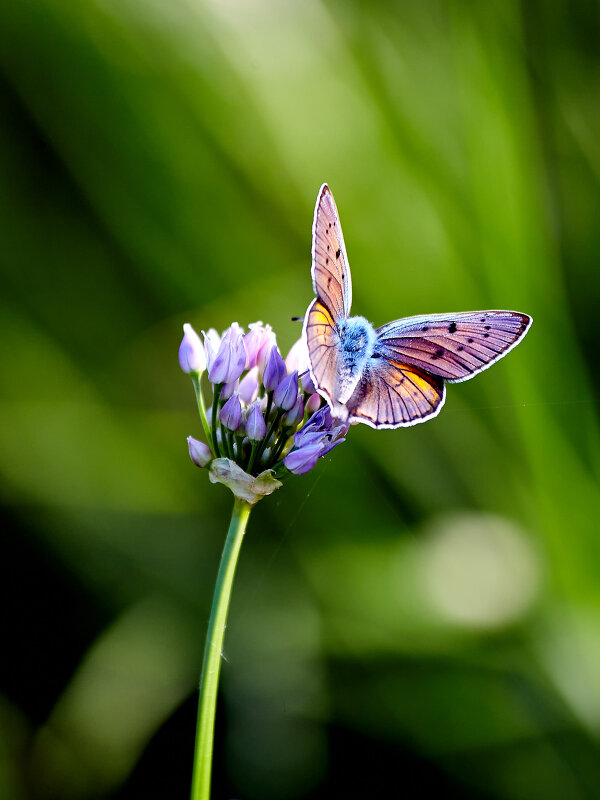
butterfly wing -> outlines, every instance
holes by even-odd
[[[311,270],[314,291],[318,298],[329,311],[335,323],[339,323],[349,315],[351,306],[352,296],[351,279],[343,236],[336,204],[327,184],[323,184],[319,192],[315,208],[312,233],[312,266]]]
[[[394,428],[414,425],[432,418],[438,414],[444,404],[445,396],[444,380],[421,369],[395,360],[382,357],[370,360],[354,393],[347,403],[348,422],[362,422],[374,428]]]
[[[328,401],[333,402],[334,392],[339,371],[340,346],[340,340],[337,327],[329,310],[320,299],[316,298],[309,307],[306,314],[304,324],[304,336],[308,349],[311,376],[315,385]]]
[[[459,382],[467,380],[490,366],[509,352],[523,337],[531,325],[532,319],[527,315],[518,312],[490,310],[484,311],[412,317],[391,322],[377,329],[376,353],[384,358],[407,364],[438,376],[449,382]]]

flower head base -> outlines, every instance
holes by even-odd
[[[191,459],[199,466],[210,465],[210,481],[225,484],[238,496],[251,504],[275,490],[291,474],[303,474],[313,468],[316,461],[344,439],[348,427],[333,419],[328,408],[320,408],[323,399],[303,379],[306,375],[306,345],[300,340],[288,354],[287,367],[276,345],[274,333],[268,325],[253,323],[246,334],[238,324],[234,323],[220,336],[213,328],[204,333],[204,346],[189,324],[185,326],[180,355],[182,367],[196,375],[194,384],[208,445],[190,436],[188,442]],[[205,368],[212,388],[211,409],[206,408],[199,375]],[[303,425],[307,413],[313,416]]]

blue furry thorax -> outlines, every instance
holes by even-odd
[[[339,330],[341,342],[344,351],[351,360],[359,361],[368,359],[372,354],[376,339],[376,333],[371,323],[363,317],[359,316],[347,318]]]

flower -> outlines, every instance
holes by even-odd
[[[206,370],[207,362],[205,350],[200,338],[189,323],[185,323],[183,326],[184,335],[179,348],[179,362],[182,370],[188,374],[192,373],[197,375],[202,373]]]
[[[249,331],[244,338],[244,342],[247,356],[246,369],[250,369],[257,365],[261,374],[264,370],[266,361],[272,347],[276,345],[276,337],[270,325],[265,325],[260,321],[249,324]]]
[[[236,380],[229,383],[223,384],[220,395],[219,399],[222,401],[229,399],[233,394],[239,387],[239,380]]]
[[[217,331],[213,328],[211,328],[206,332],[202,331],[204,338],[204,344],[207,361],[207,369],[210,370],[220,346],[221,338]]]
[[[308,350],[305,338],[303,336],[294,343],[285,359],[286,366],[288,373],[294,370],[296,370],[300,375],[309,369],[309,357]]]
[[[320,407],[322,398],[318,393],[311,394],[306,403],[306,410],[310,415],[317,411]]]
[[[290,411],[294,406],[298,397],[298,374],[295,370],[292,374],[286,377],[282,380],[274,391],[273,400],[276,406],[283,411]]]
[[[336,446],[344,441],[349,426],[332,417],[328,406],[316,412],[308,421],[299,432],[294,435],[294,449],[284,458],[283,463],[287,469],[295,474],[303,474],[313,468],[319,458],[327,454]]]
[[[272,346],[264,369],[263,378],[263,383],[267,391],[274,391],[285,377],[287,373],[285,363],[276,346]]]
[[[223,406],[219,416],[220,420],[224,427],[231,431],[236,431],[240,426],[242,418],[242,410],[239,395],[235,392]]]
[[[315,466],[318,459],[321,455],[321,448],[319,444],[312,444],[298,450],[292,450],[284,459],[284,464],[289,471],[295,474],[300,475],[309,471]]]
[[[250,405],[257,397],[259,387],[258,374],[258,367],[254,365],[246,374],[239,383],[239,392],[240,398],[246,405]]]
[[[243,331],[235,321],[224,333],[217,352],[208,371],[208,376],[211,383],[216,384],[223,384],[232,382],[240,377],[245,368],[246,362],[246,352],[243,339]]]
[[[236,496],[254,502],[280,486],[283,479],[291,474],[303,474],[313,468],[317,460],[343,441],[349,426],[332,417],[328,407],[320,408],[323,399],[316,393],[308,394],[313,385],[306,383],[307,350],[303,340],[297,341],[288,354],[287,366],[276,344],[275,335],[270,327],[260,322],[252,323],[247,335],[236,321],[220,335],[213,327],[204,333],[204,344],[190,325],[186,323],[179,356],[182,368],[193,375],[206,370],[213,389],[212,403],[207,407],[199,380],[193,381],[207,444],[189,436],[188,443],[191,459],[199,466],[210,465],[210,480],[226,484]],[[307,423],[301,426],[306,414],[312,414]]]
[[[283,416],[283,423],[284,427],[289,428],[296,427],[302,420],[304,416],[304,404],[302,396],[298,394],[295,405]]]
[[[247,438],[252,442],[262,441],[266,434],[266,425],[262,414],[258,405],[253,405],[249,411],[245,426]]]
[[[205,443],[198,440],[191,436],[188,436],[187,439],[190,457],[193,462],[199,467],[204,467],[212,460],[212,453],[209,447]]]
[[[302,373],[300,377],[301,381],[302,390],[307,394],[312,394],[316,392],[316,388],[313,381],[309,369]]]

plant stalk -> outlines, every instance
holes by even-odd
[[[191,796],[191,800],[209,800],[210,796],[215,713],[224,636],[231,593],[238,556],[252,506],[245,501],[236,498],[219,568],[208,626],[199,690],[199,699]]]

